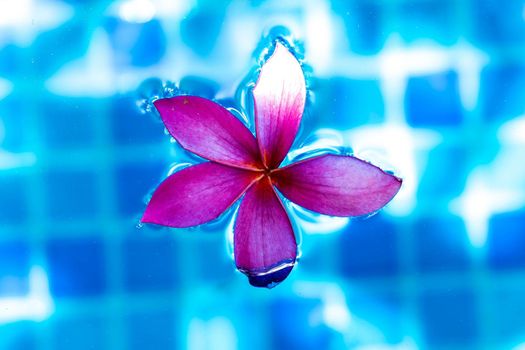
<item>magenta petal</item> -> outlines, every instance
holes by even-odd
[[[337,216],[358,216],[375,212],[387,204],[396,194],[400,188],[402,180],[383,171],[378,167],[352,156],[332,155],[324,155],[307,159],[280,169],[271,174],[275,184],[282,194],[293,202],[305,208],[323,214]]]
[[[233,115],[223,107],[212,101],[196,96],[179,96],[158,100],[153,103],[159,112],[164,123],[169,132],[180,144],[184,148],[204,158],[224,164],[245,168],[261,168],[260,159],[257,142],[251,132]]]
[[[212,162],[208,162],[186,168],[173,174],[163,181],[155,191],[142,218],[142,222],[174,227],[188,227],[205,223],[216,218],[235,202],[246,190],[250,185],[260,177],[258,173],[231,167]]]
[[[300,123],[304,108],[306,95],[305,81],[303,72],[299,63],[292,53],[281,44],[277,43],[274,53],[262,67],[257,83],[253,91],[254,99],[257,137],[263,161],[268,168],[275,168],[280,164],[288,152],[295,138]]]
[[[295,262],[297,251],[297,247],[291,223],[283,205],[274,190],[268,178],[263,178],[250,188],[243,199],[237,216],[234,228],[234,252],[236,265],[239,270],[248,276],[250,283],[255,286],[272,287],[286,278],[290,272]]]

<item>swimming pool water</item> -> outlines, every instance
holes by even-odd
[[[97,0],[23,0],[15,2],[0,1],[0,349],[522,349],[525,343],[525,158],[525,2],[519,1],[464,0],[239,1]],[[246,83],[252,76],[261,37],[277,25],[285,26],[299,42],[308,71],[309,99],[302,127],[300,146],[350,151],[404,177],[402,192],[383,211],[369,218],[352,220],[315,216],[291,204],[289,208],[301,229],[301,261],[286,281],[270,291],[252,288],[234,267],[226,232],[231,212],[218,222],[195,229],[173,230],[137,225],[149,194],[175,165],[199,162],[170,140],[157,116],[144,110],[148,98],[181,90],[220,100],[224,106],[240,108],[247,96]]]

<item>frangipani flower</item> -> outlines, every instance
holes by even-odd
[[[157,100],[154,103],[167,129],[183,148],[210,161],[188,167],[169,176],[155,191],[142,218],[142,222],[180,228],[203,224],[218,217],[242,197],[234,226],[234,257],[237,268],[248,276],[251,285],[272,287],[286,278],[295,264],[297,253],[297,243],[289,216],[276,190],[291,201],[307,209],[323,214],[335,216],[360,216],[375,212],[388,203],[398,191],[402,180],[358,158],[346,155],[328,154],[313,157],[279,168],[290,149],[300,125],[306,98],[305,78],[299,62],[285,46],[277,42],[273,53],[263,66],[253,91],[256,138],[244,124],[226,109],[213,101],[195,96],[179,96]]]

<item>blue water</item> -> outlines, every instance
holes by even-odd
[[[525,2],[422,0],[368,1],[201,1],[128,0],[120,1],[29,0],[0,3],[0,349],[500,349],[522,349],[525,345],[525,169],[522,162],[525,152]],[[285,281],[271,290],[251,287],[232,261],[232,221],[237,205],[214,222],[191,229],[169,229],[137,224],[153,190],[168,174],[201,160],[171,141],[151,104],[155,99],[189,92],[219,101],[253,129],[250,90],[268,53],[268,42],[283,36],[301,61],[307,77],[308,102],[299,134],[286,163],[319,152],[354,154],[404,178],[402,191],[385,209],[367,218],[346,219],[320,216],[285,201],[300,243],[300,261]]]

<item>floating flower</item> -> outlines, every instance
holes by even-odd
[[[237,268],[248,277],[251,285],[272,287],[286,278],[295,264],[297,253],[297,243],[289,216],[276,190],[291,201],[307,209],[323,214],[335,216],[360,216],[375,212],[388,203],[398,191],[401,185],[400,179],[369,163],[349,155],[325,154],[280,167],[296,136],[304,110],[306,95],[305,78],[299,62],[285,46],[277,42],[273,53],[263,66],[253,91],[256,138],[244,124],[226,109],[213,101],[195,96],[179,96],[157,100],[154,103],[167,129],[183,148],[210,161],[188,167],[169,176],[155,191],[142,218],[142,222],[180,228],[203,224],[217,218],[243,196],[234,224],[234,257]]]

